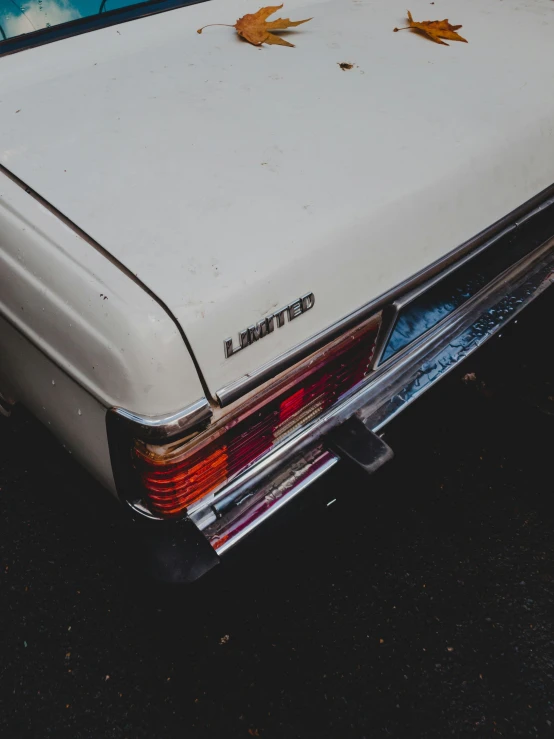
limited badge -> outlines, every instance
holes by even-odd
[[[284,326],[286,321],[290,322],[312,308],[315,302],[315,298],[314,293],[309,293],[295,300],[286,306],[259,321],[255,324],[244,329],[238,332],[238,345],[234,347],[232,338],[228,338],[224,340],[224,349],[225,357],[228,358],[257,341],[263,338],[274,331],[275,327],[280,328]]]

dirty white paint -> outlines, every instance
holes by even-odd
[[[71,454],[111,493],[115,494],[115,485],[112,472],[106,432],[105,417],[106,409],[81,386],[56,366],[29,341],[0,316],[0,360],[4,371],[10,380],[13,397],[23,404],[60,439],[65,449]],[[75,411],[77,405],[81,410],[79,419]],[[50,380],[53,374],[56,381]]]
[[[470,42],[442,47],[409,32],[391,33],[405,18],[406,0],[289,0],[283,12],[293,18],[315,17],[290,35],[297,48],[265,47],[260,50],[240,41],[230,28],[209,28],[199,37],[195,29],[210,22],[231,22],[254,7],[250,0],[215,0],[22,52],[1,60],[0,161],[115,255],[169,306],[187,334],[210,388],[215,391],[322,329],[438,258],[554,182],[554,96],[552,89],[554,6],[551,0],[442,0],[434,5],[418,0],[409,5],[415,19],[451,18]],[[316,308],[268,338],[225,361],[222,340],[262,317],[267,306],[282,305],[311,290],[316,294]],[[353,70],[341,71],[339,62],[355,63]]]
[[[92,247],[5,176],[0,173],[0,314],[51,361],[46,367],[59,367],[105,407],[117,405],[147,416],[175,412],[202,397],[203,391],[192,361],[176,325],[163,309],[137,284],[104,255]],[[52,368],[44,378],[42,369],[37,381],[49,383],[48,395],[63,401],[63,390]],[[0,366],[9,381],[13,379],[6,369],[14,344],[6,345],[0,332]],[[40,415],[41,406],[29,409]]]

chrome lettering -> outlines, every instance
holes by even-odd
[[[274,315],[278,327],[282,327],[284,325],[285,321],[285,313],[288,309],[285,307],[276,312]]]
[[[233,342],[232,338],[228,338],[224,340],[224,349],[225,357],[228,358],[241,350],[243,346],[239,346],[235,348],[233,346]]]
[[[248,327],[248,341],[249,345],[270,333],[274,330],[274,323],[273,325],[274,316],[271,315],[258,322],[253,326]]]
[[[313,307],[315,302],[315,298],[314,293],[309,293],[299,298],[302,302],[302,312],[305,312]]]
[[[248,334],[248,330],[247,329],[239,332],[239,340],[241,348],[243,348],[247,347],[250,343]]]
[[[288,318],[290,322],[297,317],[302,314],[303,311],[301,298],[292,303],[287,306],[288,314]]]
[[[275,325],[280,328],[284,326],[285,322],[285,315],[287,315],[289,322],[312,308],[315,302],[315,298],[314,293],[307,293],[281,309],[239,332],[238,335],[239,345],[234,347],[232,338],[228,338],[224,340],[224,353],[226,358],[228,358],[274,331]]]

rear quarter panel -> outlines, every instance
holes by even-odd
[[[195,367],[178,328],[163,307],[110,258],[9,177],[0,172],[0,384],[4,395],[24,404],[57,435],[106,486],[113,489],[105,429],[105,411],[112,406],[118,406],[142,415],[152,416],[179,411],[204,395]]]

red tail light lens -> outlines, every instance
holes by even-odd
[[[178,514],[235,477],[281,440],[325,411],[367,375],[373,353],[380,320],[378,316],[351,332],[348,337],[338,340],[300,364],[287,377],[270,387],[249,403],[240,408],[231,416],[192,440],[178,441],[163,447],[148,445],[136,440],[134,449],[135,466],[153,511],[165,515]]]

